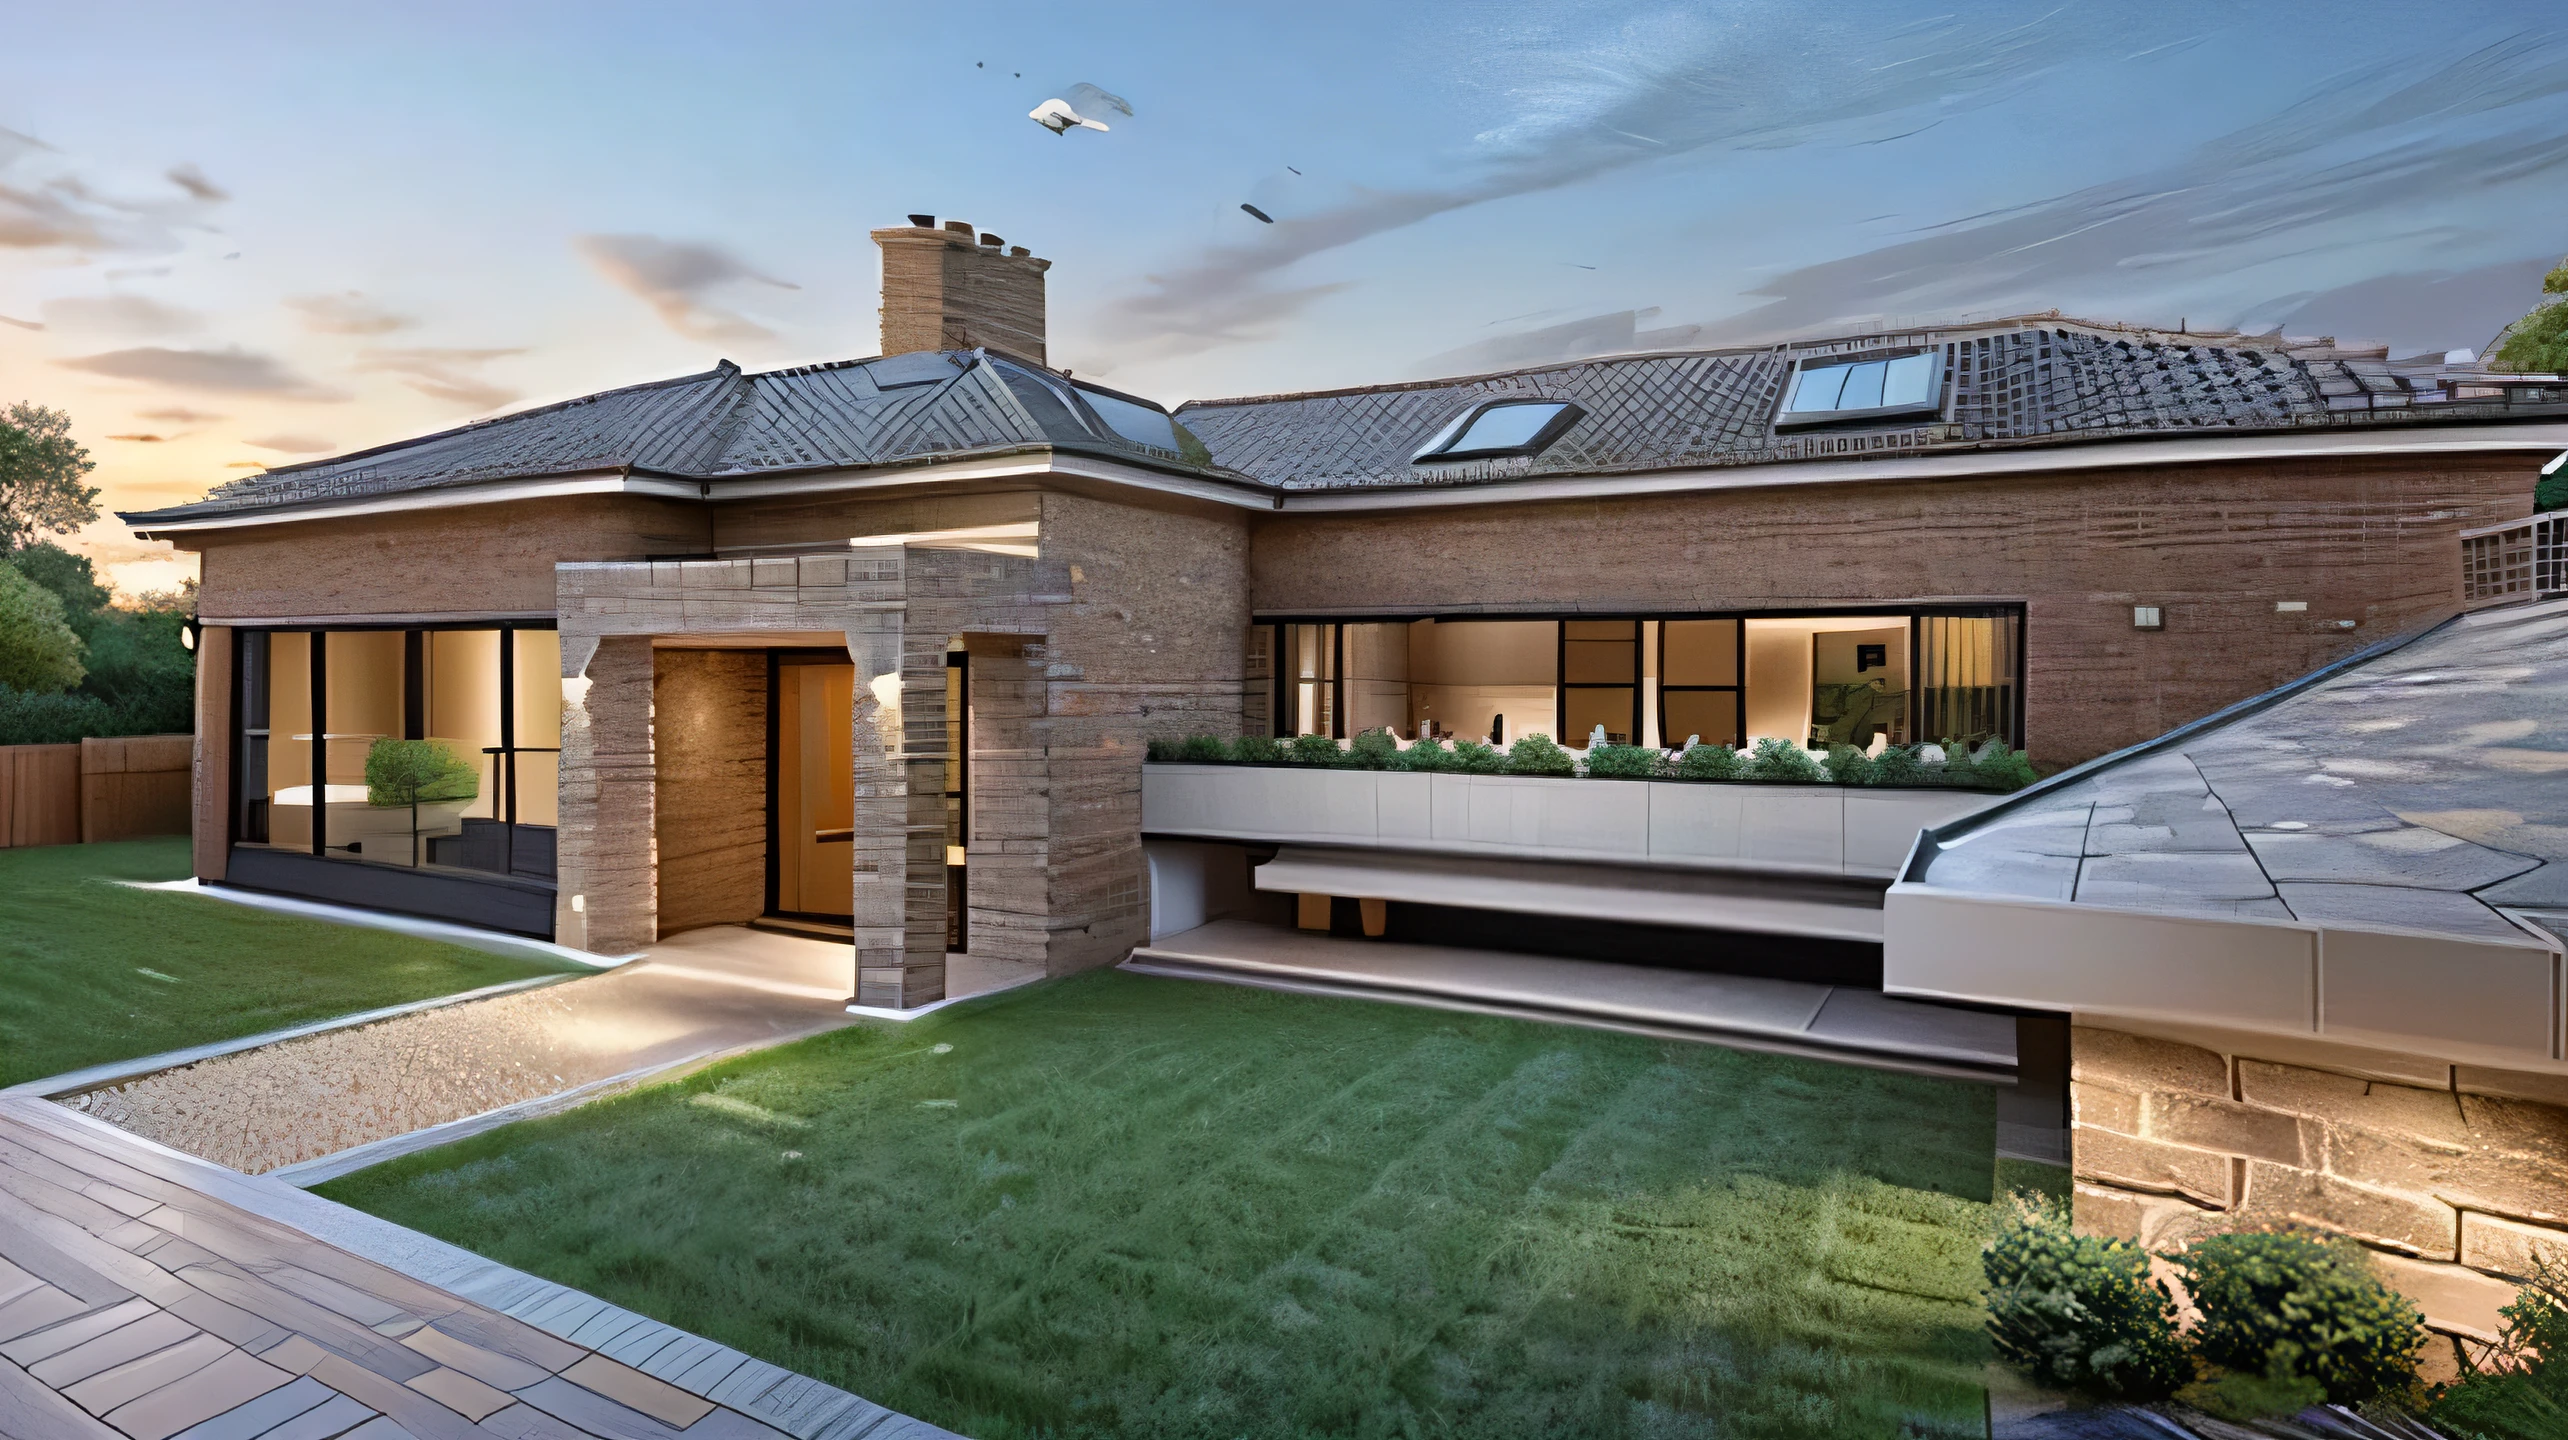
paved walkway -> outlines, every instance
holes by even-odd
[[[2011,1081],[2017,1060],[2014,1020],[2007,1016],[1887,997],[1877,991],[1806,982],[1471,949],[1344,938],[1241,921],[1218,921],[1138,948],[1124,966],[1135,971],[1456,1008],[1698,1039],[1740,1048],[1796,1053],[1872,1066],[1977,1080]]]
[[[0,1435],[19,1440],[537,1440],[782,1440],[932,1440],[950,1433],[733,1350],[268,1180],[239,1176],[149,1144],[29,1096],[0,1097]]]
[[[66,1098],[64,1104],[147,1138],[251,1175],[283,1170],[307,1185],[425,1140],[457,1139],[466,1129],[562,1107],[679,1067],[844,1026],[851,965],[847,946],[734,927],[713,927],[670,937],[637,961],[605,974],[304,1037],[190,1064]],[[962,966],[958,981],[988,989],[1029,978],[1028,967]]]

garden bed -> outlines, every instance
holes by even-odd
[[[1763,739],[1747,750],[1698,743],[1679,749],[1597,744],[1582,752],[1566,750],[1541,733],[1524,735],[1504,750],[1467,738],[1448,746],[1430,737],[1404,742],[1386,731],[1372,729],[1343,744],[1327,736],[1197,736],[1149,741],[1146,757],[1151,761],[1534,777],[1980,790],[2006,794],[2040,778],[2024,755],[1995,740],[1971,748],[1960,744],[1889,746],[1873,752],[1840,743],[1821,756],[1782,740]]]

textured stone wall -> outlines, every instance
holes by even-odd
[[[767,661],[763,651],[667,649],[655,652],[653,735],[657,794],[654,820],[658,861],[657,933],[662,936],[705,925],[748,922],[764,914],[767,843]]]
[[[2076,762],[2155,735],[2459,607],[2458,530],[2527,514],[2539,457],[2443,455],[2127,469],[2005,478],[1754,488],[1667,496],[1259,519],[1253,552],[1254,604],[1262,613],[1491,610],[1597,612],[1795,608],[1931,599],[2012,601],[2027,605],[2027,745],[2044,764]],[[2133,604],[2164,606],[2164,631],[2133,630]],[[2276,601],[2306,601],[2306,611],[2276,612]]]
[[[654,665],[650,639],[643,634],[597,638],[589,648],[563,646],[566,684],[559,775],[557,937],[560,942],[608,955],[638,952],[657,939],[655,792],[651,716]]]
[[[1041,364],[1047,364],[1044,274],[1051,262],[1027,254],[1010,255],[977,243],[977,234],[965,222],[953,222],[959,229],[898,227],[872,232],[882,253],[881,350],[883,354],[990,347]]]
[[[448,618],[551,615],[555,607],[555,562],[631,558],[657,553],[700,553],[710,548],[710,513],[700,506],[638,496],[575,496],[257,527],[181,538],[182,545],[202,550],[201,614],[208,623],[283,618]]]
[[[2568,1102],[2568,1077],[2527,1076],[2349,1051],[2345,1070],[2290,1064],[2109,1030],[2078,1026],[2072,1033],[2072,1143],[2077,1221],[2083,1230],[2136,1237],[2160,1251],[2224,1230],[2305,1224],[2352,1236],[2373,1249],[2386,1278],[2418,1301],[2434,1328],[2474,1343],[2495,1339],[2498,1313],[2540,1247],[2568,1259],[2568,1107],[2538,1097]]]
[[[230,820],[230,778],[234,743],[232,698],[236,635],[230,627],[206,626],[200,633],[196,650],[195,715],[191,805],[192,869],[197,878],[219,882],[227,873]]]

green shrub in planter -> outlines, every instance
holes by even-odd
[[[2010,748],[2001,741],[1992,740],[1967,759],[1967,773],[1972,783],[1997,791],[2010,792],[2034,783],[2039,777],[2023,752]]]
[[[1537,732],[1522,735],[1509,749],[1506,756],[1506,773],[1535,776],[1569,776],[1575,774],[1575,764],[1568,752],[1547,736]]]
[[[1862,750],[1846,743],[1833,743],[1821,763],[1829,778],[1842,785],[1868,785],[1874,782],[1874,768],[1872,759]]]
[[[1274,736],[1265,734],[1252,734],[1239,736],[1229,747],[1229,758],[1239,763],[1273,763],[1282,759],[1282,746]]]
[[[1485,775],[1504,773],[1507,769],[1507,756],[1484,742],[1474,739],[1456,741],[1452,751],[1453,768],[1464,773]]]
[[[2279,1378],[2294,1375],[2318,1382],[2333,1402],[2350,1405],[2414,1383],[2416,1356],[2425,1339],[2417,1307],[2382,1282],[2361,1250],[2352,1243],[2301,1232],[2243,1232],[2208,1237],[2169,1259],[2184,1273],[2188,1292],[2203,1318],[2193,1338],[2201,1358],[2233,1372]]]
[[[1401,752],[1397,740],[1386,729],[1376,728],[1361,732],[1354,737],[1349,748],[1347,763],[1356,768],[1379,770],[1389,768]]]
[[[2142,1401],[2163,1398],[2190,1378],[2192,1367],[2175,1327],[2173,1303],[2162,1284],[2149,1278],[2149,1254],[2131,1241],[2076,1234],[2067,1205],[2019,1192],[2006,1202],[1997,1234],[1982,1259],[1988,1284],[1988,1328],[1999,1356],[2038,1384],[2107,1399]]]
[[[2478,1440],[2551,1440],[2568,1435],[2568,1257],[2540,1254],[2517,1299],[2502,1310],[2498,1347],[2476,1369],[2436,1399],[2426,1417],[2446,1434]]]
[[[1172,762],[1179,758],[1181,751],[1180,741],[1166,738],[1151,738],[1146,741],[1145,751],[1147,760],[1157,762]]]
[[[1306,734],[1293,737],[1284,747],[1284,758],[1294,763],[1321,766],[1340,766],[1347,763],[1347,753],[1332,737],[1316,734]]]
[[[1913,747],[1891,746],[1873,759],[1871,784],[1880,785],[1915,785],[1925,782],[1926,773]]]
[[[1208,735],[1189,736],[1179,744],[1179,758],[1184,761],[1198,763],[1216,763],[1229,759],[1228,747],[1220,738]]]
[[[1390,768],[1401,771],[1418,772],[1448,771],[1456,768],[1454,754],[1432,737],[1421,737],[1392,759]]]
[[[1730,780],[1739,778],[1743,768],[1743,760],[1739,752],[1725,745],[1697,743],[1684,751],[1672,768],[1679,778],[1705,780]]]
[[[1804,748],[1779,738],[1769,737],[1757,741],[1743,772],[1743,778],[1767,782],[1824,783],[1830,778]]]
[[[1591,747],[1586,760],[1586,774],[1592,777],[1637,778],[1655,778],[1663,772],[1663,756],[1653,747],[1608,744]]]

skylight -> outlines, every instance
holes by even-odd
[[[868,377],[880,389],[889,390],[952,380],[958,372],[954,366],[941,352],[926,351],[901,354],[871,361],[863,367]]]
[[[1165,451],[1177,452],[1182,450],[1171,418],[1157,409],[1082,385],[1077,387],[1081,396],[1099,418],[1117,435],[1131,442]]]
[[[1778,422],[1788,424],[1883,415],[1935,407],[1939,401],[1941,353],[1930,350],[1900,357],[1843,364],[1805,365],[1796,372]]]
[[[1538,453],[1573,424],[1585,413],[1575,404],[1553,401],[1509,401],[1489,404],[1451,423],[1413,457],[1413,463]]]

